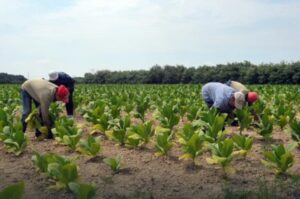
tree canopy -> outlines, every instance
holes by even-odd
[[[147,70],[123,71],[115,71],[103,70],[95,72],[94,74],[90,73],[86,73],[82,81],[85,83],[89,83],[112,84],[119,83],[134,84],[139,83],[158,84],[203,83],[214,81],[221,82],[225,82],[229,80],[234,80],[242,82],[246,84],[300,84],[300,61],[291,63],[282,62],[277,64],[265,64],[255,65],[247,61],[243,62],[227,63],[226,65],[206,66],[207,65],[196,67],[187,67],[180,65],[173,66],[169,65],[162,66],[156,65]]]
[[[26,79],[24,76],[20,75],[13,75],[5,73],[0,73],[0,82],[1,84],[6,83],[22,83],[27,80]]]

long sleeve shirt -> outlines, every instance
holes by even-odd
[[[230,100],[230,99],[233,95],[235,91],[234,89],[224,84],[216,82],[206,83],[202,88],[202,94],[203,98],[208,105],[211,106],[218,108],[221,112],[224,112],[229,113],[233,111],[234,107],[233,107],[229,104]]]
[[[71,90],[74,90],[74,86],[75,80],[67,74],[63,72],[58,72],[58,76],[57,80],[53,81],[49,81],[57,85],[64,85]]]
[[[39,80],[28,80],[23,83],[21,87],[24,90],[28,92],[30,96],[40,104],[40,109],[43,121],[47,127],[50,127],[51,123],[49,116],[49,109],[50,105],[55,99],[56,90],[57,86],[54,84],[45,80],[41,79]]]

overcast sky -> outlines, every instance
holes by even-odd
[[[82,76],[87,72],[107,69],[112,70],[128,70],[147,69],[156,64],[163,65],[168,64],[173,65],[182,64],[188,67],[207,64],[212,65],[247,60],[257,64],[262,63],[277,63],[283,60],[290,62],[300,60],[300,0],[294,0],[0,0],[0,71],[12,74],[21,74],[30,79],[43,77],[48,78],[48,72],[55,70],[64,71],[73,76]]]

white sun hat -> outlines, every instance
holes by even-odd
[[[49,80],[52,81],[56,81],[57,80],[59,75],[58,76],[58,72],[53,72],[55,71],[49,73]]]
[[[242,109],[243,105],[244,107],[245,101],[245,95],[241,92],[235,92],[234,95],[235,100],[234,104],[237,109]]]

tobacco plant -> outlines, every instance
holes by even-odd
[[[262,136],[263,136],[264,139],[269,140],[271,137],[273,130],[273,121],[267,113],[263,114],[263,115],[261,119],[261,121],[259,125],[258,134]]]
[[[105,164],[109,166],[114,173],[118,173],[120,171],[121,167],[121,159],[119,156],[115,158],[106,158],[103,160]]]
[[[56,180],[56,187],[59,188],[68,187],[69,182],[76,182],[78,179],[78,174],[77,165],[72,161],[62,156],[50,153],[48,154],[40,154],[36,152],[35,151],[33,157],[32,155],[32,160],[37,169],[43,173],[46,173],[47,176],[55,180]]]
[[[69,189],[74,193],[75,193],[78,199],[91,199],[95,197],[96,193],[96,189],[95,185],[91,184],[84,184],[80,183],[70,182],[68,185]]]
[[[94,138],[93,136],[88,136],[88,138],[86,139],[82,139],[78,144],[78,148],[77,150],[86,155],[90,156],[95,157],[101,149],[101,145],[100,144],[101,138],[99,137]]]
[[[172,134],[170,129],[167,128],[157,127],[155,131],[156,137],[156,142],[155,147],[157,152],[154,154],[158,156],[165,155],[166,155],[169,150],[170,150],[173,145],[172,142],[172,138],[173,134]]]
[[[290,127],[291,131],[290,129],[291,135],[293,140],[297,142],[298,147],[300,147],[300,122],[299,122],[295,119],[293,120],[291,120],[290,123]]]
[[[132,126],[129,128],[127,130],[128,135],[127,136],[128,142],[129,140],[128,144],[133,144],[133,147],[137,144],[138,146],[141,141],[143,145],[144,144],[147,144],[154,133],[154,130],[150,121],[148,121],[142,124],[139,124]]]
[[[294,154],[293,156],[292,151],[296,145],[292,144],[289,145],[285,148],[283,144],[278,144],[280,145],[272,145],[272,149],[269,151],[265,151],[264,154],[264,158],[266,159],[261,160],[264,165],[270,168],[275,170],[277,175],[281,174],[285,174],[289,168],[293,166],[294,160]]]
[[[232,140],[231,139],[227,139],[223,141],[219,141],[216,143],[211,145],[212,149],[212,157],[206,159],[209,164],[217,164],[221,166],[226,175],[230,175],[235,173],[235,170],[230,164],[234,156],[233,149],[234,149],[234,145]]]
[[[187,111],[187,119],[192,122],[194,120],[199,119],[197,118],[198,116],[199,110],[199,106],[197,105],[190,105],[192,106],[188,106]]]
[[[239,125],[239,130],[241,135],[243,133],[241,132],[245,129],[249,128],[250,125],[252,121],[252,116],[250,112],[249,111],[248,107],[244,107],[243,109],[236,109],[236,115],[238,119]]]
[[[145,114],[147,110],[150,106],[149,99],[147,96],[143,96],[144,95],[140,96],[140,97],[136,99],[136,105],[135,109],[134,116],[140,119],[144,122],[145,122]]]
[[[180,119],[180,116],[176,110],[175,110],[173,105],[171,104],[163,103],[161,107],[158,108],[158,112],[156,113],[155,117],[159,120],[162,127],[171,129],[172,130],[174,126],[178,124]]]
[[[248,137],[243,135],[234,135],[232,138],[232,139],[234,142],[235,147],[239,150],[234,153],[236,153],[241,155],[245,158],[247,154],[248,154],[252,147],[253,143],[253,139],[252,137]]]
[[[68,118],[64,116],[55,122],[55,128],[52,129],[52,131],[54,135],[56,140],[60,143],[64,144],[68,146],[73,150],[75,150],[76,146],[80,139],[82,132],[82,130],[76,127],[74,123],[74,120],[70,118]]]
[[[2,136],[1,136],[3,132],[3,128],[6,126],[10,126],[11,125],[11,121],[10,121],[8,113],[4,110],[5,109],[0,108],[0,141],[1,139]]]
[[[24,192],[25,185],[24,182],[17,182],[19,183],[12,184],[4,188],[4,189],[0,191],[0,199],[22,199]]]
[[[106,136],[110,139],[117,142],[121,145],[124,145],[126,141],[127,137],[126,131],[127,133],[127,128],[129,128],[131,124],[130,117],[128,115],[123,118],[117,118],[111,121],[110,122],[111,129],[105,132]]]
[[[200,155],[202,154],[203,150],[204,142],[204,138],[203,133],[199,133],[201,132],[195,130],[191,124],[186,124],[182,130],[178,135],[179,139],[178,140],[182,147],[182,151],[185,153],[178,158],[181,159],[192,159],[194,164],[195,164],[195,158]]]
[[[3,132],[3,134],[5,138],[3,142],[8,152],[13,153],[18,156],[19,155],[24,151],[27,145],[27,139],[25,135],[22,130],[21,124],[19,124],[12,127],[8,126],[4,127]]]

